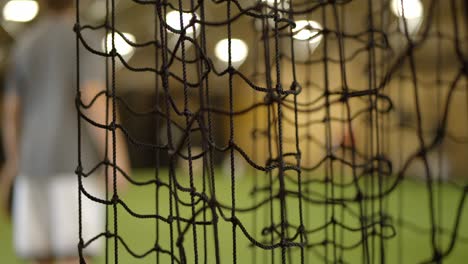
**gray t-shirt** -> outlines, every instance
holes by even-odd
[[[76,85],[76,39],[73,29],[73,21],[62,17],[47,17],[37,23],[23,34],[14,47],[10,70],[7,74],[6,93],[15,93],[19,95],[21,108],[20,147],[20,163],[19,174],[29,177],[52,177],[59,174],[74,172],[78,164],[77,148],[78,144],[77,121],[77,113],[75,107]],[[81,46],[80,51],[80,80],[81,84],[91,81],[97,81],[105,84],[105,59],[91,53]],[[96,152],[88,137],[86,129],[82,125],[82,159],[85,171],[90,169],[99,162]],[[100,40],[97,34],[87,34],[86,39],[94,49],[100,49]]]

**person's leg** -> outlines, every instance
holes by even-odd
[[[49,231],[48,202],[43,193],[47,191],[41,182],[42,181],[21,175],[17,177],[15,185],[15,192],[13,200],[13,222],[14,246],[17,256],[26,260],[34,260],[33,263],[53,263],[45,257],[51,255],[50,248]]]
[[[54,209],[55,214],[53,216],[52,223],[54,227],[52,234],[52,246],[54,255],[62,261],[59,263],[79,263],[78,253],[79,229],[78,221],[79,219],[78,196],[78,183],[75,175],[57,175],[51,182],[49,193],[49,198]],[[82,239],[87,242],[104,231],[104,221],[105,206],[96,203],[90,200],[84,195],[82,195],[81,206]],[[101,253],[104,237],[100,237],[84,249],[84,254],[88,256],[95,256]],[[87,179],[83,179],[84,188],[92,195],[99,196],[99,192],[96,187],[88,182]],[[90,263],[90,259],[86,258],[86,264]]]

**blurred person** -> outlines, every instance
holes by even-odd
[[[12,62],[8,71],[3,108],[3,137],[6,160],[0,175],[0,199],[2,211],[9,215],[8,204],[10,190],[14,184],[12,211],[14,242],[16,252],[19,257],[37,263],[79,263],[77,246],[79,241],[78,212],[78,180],[74,172],[78,162],[77,137],[78,139],[77,116],[75,105],[76,91],[76,37],[72,30],[75,18],[73,0],[43,0],[41,3],[48,7],[47,13],[18,39],[12,54]],[[103,58],[86,51],[82,47],[80,55],[80,98],[84,104],[89,104],[98,93],[105,89],[105,70]],[[88,171],[102,160],[105,155],[106,130],[91,126],[82,120],[82,155],[83,171]],[[104,231],[104,220],[105,206],[91,201],[82,194],[82,217],[84,242]],[[106,122],[106,97],[102,95],[87,109],[82,110],[86,116],[102,125]],[[128,172],[129,166],[126,143],[122,134],[118,131],[116,141],[116,162],[120,168]],[[83,180],[86,191],[102,199],[104,180],[93,174]],[[104,237],[89,245],[84,251],[87,258],[100,253]],[[95,47],[100,47],[100,38],[92,34],[88,41]],[[112,137],[109,132],[107,158],[112,161]],[[119,174],[117,178],[117,187],[122,190],[125,179]],[[113,175],[109,172],[109,184],[112,185]]]

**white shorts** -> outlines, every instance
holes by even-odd
[[[16,252],[20,258],[35,259],[53,257],[57,258],[78,256],[79,229],[78,204],[78,181],[76,175],[68,174],[46,178],[37,178],[21,176],[16,179],[13,206],[13,228]],[[90,239],[105,231],[105,206],[94,202],[82,194],[82,215],[83,237],[85,243]],[[101,237],[88,246],[84,251],[86,255],[91,256],[100,254],[105,237]],[[97,197],[103,197],[96,183],[86,179],[83,184],[87,192]]]

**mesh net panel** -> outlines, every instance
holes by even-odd
[[[105,23],[88,25],[80,21],[81,1],[77,0],[77,53],[90,52],[106,58],[107,90],[97,95],[107,97],[110,105],[106,124],[99,124],[87,118],[77,90],[79,139],[81,145],[82,124],[90,124],[106,130],[113,143],[105,146],[113,152],[93,168],[82,168],[80,151],[77,173],[80,183],[80,201],[87,199],[107,205],[106,230],[85,241],[81,230],[84,211],[80,210],[80,256],[83,264],[85,248],[100,240],[106,240],[106,263],[123,263],[123,255],[153,263],[368,263],[441,262],[468,244],[468,235],[462,226],[467,192],[468,118],[468,47],[467,43],[468,3],[462,0],[395,0],[337,0],[331,1],[309,0],[228,0],[118,1],[151,14],[152,20],[145,23],[147,33],[138,41],[133,41],[124,35],[120,26],[129,19],[119,10],[115,0],[106,0]],[[120,170],[115,158],[117,133],[124,133],[130,146],[153,157],[152,177],[145,178],[123,173],[134,189],[145,190],[144,201],[152,204],[152,211],[146,211],[117,191],[116,180]],[[132,73],[134,78],[151,78],[152,104],[147,110],[121,96],[118,78],[122,72]],[[143,235],[151,238],[152,244],[130,243],[119,231],[124,218],[135,218],[135,231],[141,221],[152,222],[152,228]],[[117,107],[133,119],[143,118],[153,124],[153,139],[136,138],[117,118]],[[104,200],[86,191],[81,182],[99,167],[111,176]],[[115,45],[120,37],[138,53],[152,54],[151,65],[127,59]],[[83,36],[85,31],[105,31],[112,44],[103,50],[91,47]],[[426,243],[425,250],[412,259],[411,243]],[[243,51],[236,39],[246,39],[249,50],[247,58],[240,58]],[[226,45],[216,57],[216,41],[227,38]],[[409,239],[416,236],[419,242]]]

